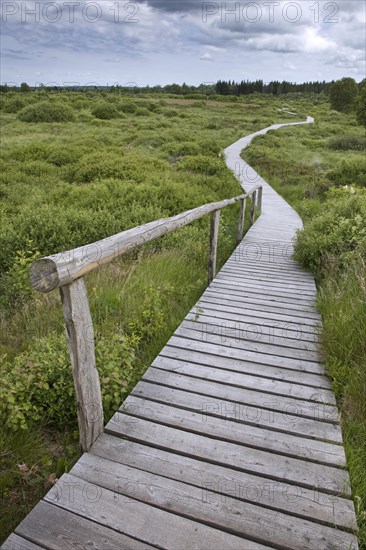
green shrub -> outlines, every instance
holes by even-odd
[[[359,186],[366,187],[366,160],[359,158],[353,158],[353,159],[345,161],[340,162],[333,170],[327,173],[327,177],[337,186],[354,185]]]
[[[167,117],[171,118],[172,117],[177,117],[179,116],[179,112],[175,109],[168,109],[164,111],[164,115]]]
[[[148,116],[150,115],[150,111],[145,107],[138,107],[135,112],[135,115],[138,116]]]
[[[226,171],[226,167],[223,160],[203,155],[199,155],[195,156],[187,156],[181,160],[179,162],[177,166],[179,170],[183,170],[192,171],[192,172],[206,175],[217,175],[222,174]]]
[[[116,105],[116,108],[120,111],[124,113],[132,114],[135,113],[138,107],[138,106],[135,102],[127,101],[122,101]]]
[[[62,166],[74,163],[79,159],[82,153],[82,149],[65,146],[59,146],[52,149],[50,153],[47,158],[48,162],[57,166]]]
[[[175,143],[169,142],[164,148],[170,155],[177,156],[197,155],[202,151],[198,143],[192,142],[187,142]]]
[[[328,193],[330,198],[320,211],[306,226],[304,230],[298,232],[295,247],[295,258],[308,268],[320,279],[325,269],[334,264],[338,266],[346,265],[354,251],[366,249],[366,227],[365,223],[366,215],[366,193],[363,189],[358,190],[351,188],[332,189]]]
[[[118,117],[118,114],[114,106],[109,103],[105,102],[100,102],[95,105],[91,112],[97,119],[108,120]]]
[[[143,182],[149,178],[152,169],[157,170],[157,169],[164,170],[168,168],[168,164],[159,159],[155,159],[136,153],[132,153],[124,154],[122,151],[118,153],[112,152],[98,152],[84,155],[73,167],[70,177],[73,181],[80,182],[88,182],[108,178],[117,178],[126,181],[133,181],[137,183]]]
[[[19,112],[18,115],[19,120],[30,123],[61,122],[66,122],[73,121],[75,117],[72,108],[68,105],[63,103],[41,102],[36,104],[26,107]]]
[[[17,113],[24,108],[27,104],[23,99],[19,97],[16,97],[9,100],[3,102],[2,107],[2,111],[6,113]]]
[[[6,309],[17,303],[25,302],[30,296],[32,292],[29,282],[29,267],[34,261],[41,257],[40,253],[34,246],[32,241],[28,239],[25,250],[19,250],[17,251],[12,265],[8,272],[4,274],[0,279],[0,305]]]
[[[339,150],[346,151],[351,150],[362,151],[366,150],[366,138],[361,138],[350,136],[342,136],[329,141],[329,147],[334,150]]]
[[[76,422],[76,401],[70,362],[64,335],[53,333],[47,337],[35,340],[32,345],[32,349],[19,355],[10,363],[4,357],[0,369],[2,383],[0,389],[0,420],[3,425],[11,429],[26,429],[33,423],[42,420],[61,429]],[[117,409],[122,402],[134,377],[135,349],[138,343],[138,337],[127,335],[120,330],[106,337],[96,335],[96,357],[97,367],[100,375],[104,410],[107,418]]]

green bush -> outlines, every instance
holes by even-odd
[[[353,159],[345,161],[340,162],[333,170],[327,173],[327,177],[337,186],[354,185],[359,186],[366,187],[366,161],[361,158],[353,158]]]
[[[124,113],[131,114],[135,113],[138,108],[138,106],[135,102],[127,101],[122,101],[116,105],[116,108],[120,111]]]
[[[31,350],[18,355],[13,362],[8,362],[4,356],[0,368],[2,383],[0,389],[0,420],[3,425],[11,429],[27,429],[33,422],[42,421],[61,429],[74,423],[76,418],[76,401],[69,355],[66,347],[65,336],[53,333],[49,336],[34,341]],[[127,393],[129,385],[134,376],[135,349],[138,343],[138,337],[127,335],[120,330],[107,337],[96,336],[96,357],[97,367],[100,375],[104,410],[108,418],[119,406]]]
[[[82,149],[78,148],[75,148],[67,146],[61,146],[55,147],[51,151],[47,158],[48,162],[57,166],[63,166],[75,163],[80,157],[82,153]]]
[[[366,193],[363,189],[358,190],[351,188],[334,189],[327,192],[330,198],[320,211],[306,226],[304,230],[298,232],[295,247],[295,259],[299,260],[305,267],[310,269],[319,279],[327,268],[331,265],[341,266],[347,264],[355,251],[366,250],[366,227],[365,223],[366,215]]]
[[[117,153],[113,152],[98,152],[85,155],[74,165],[70,175],[71,181],[82,182],[88,182],[108,178],[117,178],[126,181],[133,181],[137,183],[141,183],[148,179],[152,169],[166,170],[168,167],[167,163],[159,159],[155,159],[136,153],[132,153],[124,154],[122,151]]]
[[[226,170],[225,164],[222,159],[214,158],[209,156],[201,155],[195,156],[187,156],[181,160],[179,162],[177,166],[179,170],[184,170],[205,175],[216,175],[223,174]]]
[[[333,139],[329,143],[329,147],[334,150],[339,150],[346,151],[351,150],[362,151],[366,150],[366,138],[361,138],[349,136],[344,136]]]
[[[171,155],[176,156],[199,155],[201,151],[201,147],[197,143],[193,142],[187,142],[175,143],[170,142],[163,148]]]
[[[138,107],[135,112],[135,115],[138,116],[148,116],[150,115],[150,111],[145,107]]]
[[[114,106],[109,103],[105,102],[100,102],[95,105],[91,112],[97,119],[108,120],[118,117],[118,113],[115,108]]]
[[[17,113],[24,108],[27,104],[23,99],[19,97],[16,97],[9,100],[3,102],[2,107],[2,111],[6,113]]]
[[[72,108],[68,105],[60,102],[56,103],[48,102],[45,101],[26,107],[19,112],[18,115],[19,120],[30,123],[61,122],[66,122],[73,121],[75,117]]]

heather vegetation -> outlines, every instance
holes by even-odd
[[[324,316],[323,346],[342,412],[346,445],[360,521],[365,500],[365,483],[361,473],[366,464],[365,451],[366,352],[365,345],[365,169],[364,158],[365,136],[353,113],[332,112],[326,97],[287,95],[285,100],[268,95],[235,96],[216,94],[209,99],[193,90],[176,96],[173,91],[138,94],[88,90],[81,92],[28,90],[24,93],[7,91],[0,99],[3,145],[1,154],[0,205],[2,221],[0,244],[3,253],[0,262],[0,374],[3,383],[0,392],[0,408],[2,460],[0,485],[3,514],[0,528],[5,537],[59,476],[70,468],[78,456],[75,398],[58,292],[42,295],[31,290],[28,280],[29,264],[42,256],[79,246],[155,219],[170,216],[202,204],[238,195],[242,189],[227,168],[220,152],[236,139],[275,123],[303,119],[309,114],[316,118],[315,125],[285,129],[256,139],[244,156],[299,212],[305,221],[305,231],[298,236],[296,257],[315,274],[319,284],[319,306]],[[205,288],[207,277],[209,219],[205,219],[142,247],[86,278],[96,336],[96,356],[101,382],[106,420],[114,412]],[[219,267],[234,249],[238,207],[223,210],[219,238]]]

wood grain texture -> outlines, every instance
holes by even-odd
[[[132,483],[129,487],[133,496],[120,495],[118,478],[115,478],[113,490],[108,489],[94,483],[90,483],[70,474],[64,474],[55,487],[46,495],[46,501],[89,520],[94,521],[108,528],[150,545],[167,550],[175,549],[180,550],[209,548],[215,550],[244,548],[242,550],[261,550],[268,547],[262,544],[258,544],[244,537],[239,537],[197,521],[164,510],[140,501],[134,498],[136,488]],[[150,491],[155,492],[153,486]]]
[[[71,360],[77,404],[77,412],[81,447],[83,451],[88,451],[94,441],[103,430],[103,412],[100,382],[95,362],[94,337],[93,325],[90,313],[86,287],[82,277],[69,285],[64,286],[60,290],[66,328],[66,334]]]
[[[216,210],[211,214],[210,229],[210,245],[209,250],[208,273],[208,284],[210,284],[214,278],[216,274],[217,252],[218,238],[219,228],[220,214],[220,210]]]

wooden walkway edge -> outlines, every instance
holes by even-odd
[[[235,172],[245,191],[258,184],[263,186],[263,213],[179,327],[89,451],[82,456],[70,472],[62,477],[2,546],[3,550],[97,550],[112,550],[157,548],[171,550],[256,550],[268,548],[306,550],[357,549],[356,522],[337,409],[330,381],[325,373],[318,345],[320,318],[315,306],[316,290],[313,278],[291,258],[294,233],[303,225],[298,215],[239,155],[253,137],[282,126],[276,125],[240,140],[225,150],[227,166]]]

